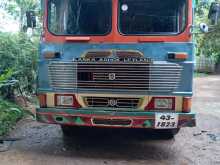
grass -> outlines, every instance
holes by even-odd
[[[16,122],[22,118],[24,116],[25,112],[21,107],[11,102],[7,101],[4,100],[0,98],[0,136],[4,136],[4,135],[8,134],[9,131],[15,126]]]
[[[207,73],[204,73],[194,72],[194,77],[206,77],[210,74]]]

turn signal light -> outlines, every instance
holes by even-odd
[[[46,108],[47,107],[47,103],[45,102],[47,102],[46,98],[46,94],[38,94],[38,98],[39,102],[41,108]]]
[[[49,59],[60,58],[61,56],[60,52],[52,52],[48,51],[43,53],[45,59]]]
[[[190,97],[184,97],[183,100],[182,112],[187,113],[191,112],[192,102],[192,98]]]
[[[183,52],[184,53],[168,53],[168,59],[173,60],[187,60],[188,58],[188,54]]]

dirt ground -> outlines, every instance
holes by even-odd
[[[12,132],[11,137],[18,138],[16,142],[6,142],[0,145],[0,165],[47,165],[51,164],[56,165],[138,165],[167,165],[189,165],[193,164],[198,165],[220,165],[220,75],[218,76],[212,76],[197,78],[195,80],[195,92],[193,109],[198,113],[197,118],[197,127],[193,128],[183,128],[180,132],[173,140],[158,140],[155,135],[145,131],[139,130],[100,130],[94,129],[88,132],[82,132],[72,138],[67,139],[63,139],[62,133],[59,126],[40,124],[31,119],[25,119],[18,124],[16,129]]]

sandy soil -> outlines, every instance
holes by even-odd
[[[63,139],[62,133],[59,126],[41,124],[36,122],[32,119],[26,119],[18,123],[17,128],[12,132],[11,137],[16,138],[20,138],[20,140],[13,142],[6,142],[0,145],[0,165],[47,165],[51,164],[56,165],[120,165],[145,165],[149,164],[162,165],[170,164],[175,165],[189,165],[193,164],[198,165],[220,165],[220,76],[210,76],[195,79],[195,93],[193,109],[198,113],[197,117],[197,121],[198,126],[194,128],[183,128],[180,132],[173,140],[159,140],[153,133],[140,130],[104,130],[94,129],[87,132],[82,132],[72,138],[67,139]]]

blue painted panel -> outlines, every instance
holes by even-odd
[[[187,61],[181,62],[175,62],[184,67],[184,71],[182,73],[182,80],[178,89],[172,93],[151,93],[149,92],[145,94],[154,95],[180,95],[191,96],[192,94],[193,68],[194,69],[194,43],[145,43],[123,44],[98,44],[76,43],[67,43],[63,44],[47,43],[42,43],[40,49],[39,75],[39,90],[46,91],[53,90],[49,88],[49,83],[47,67],[49,60],[43,60],[43,53],[48,51],[59,52],[61,53],[61,59],[56,60],[68,61],[72,61],[74,57],[75,58],[80,56],[89,50],[135,50],[139,51],[143,53],[145,57],[150,57],[153,61],[162,62],[167,62],[167,52],[184,52],[188,53],[189,57]],[[77,91],[80,92],[88,92],[88,90],[84,91]],[[113,92],[118,93],[118,91],[110,91]]]
[[[190,56],[189,61],[193,61],[193,55],[192,57],[193,51],[193,43],[148,43],[128,44],[87,44],[77,43],[73,44],[71,43],[67,43],[65,44],[44,44],[43,43],[41,52],[50,51],[59,51],[63,54],[62,59],[65,60],[72,60],[74,56],[75,57],[79,57],[83,54],[89,50],[110,50],[114,49],[115,50],[137,50],[143,53],[144,53],[145,57],[150,57],[154,60],[158,61],[162,61],[166,60],[166,56],[168,52],[187,52]]]

